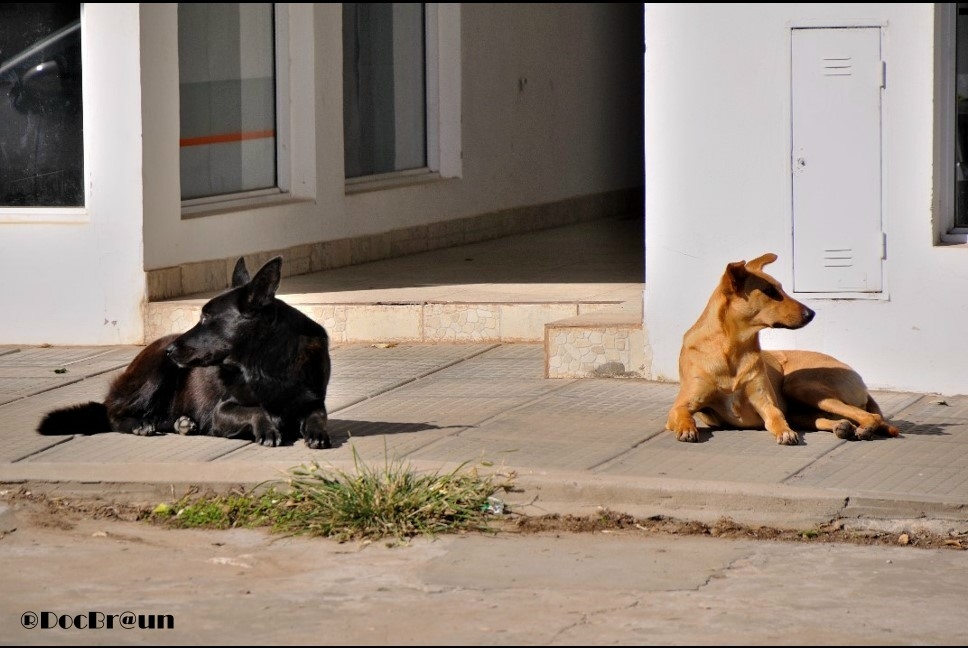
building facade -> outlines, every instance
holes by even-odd
[[[871,387],[941,393],[968,393],[968,352],[961,342],[968,305],[964,284],[968,281],[963,154],[966,142],[965,99],[968,95],[968,10],[957,4],[648,4],[646,11],[646,286],[643,312],[652,352],[652,378],[677,381],[677,361],[683,333],[695,321],[728,263],[774,252],[780,259],[767,268],[790,293],[818,312],[812,324],[795,331],[765,331],[761,339],[766,348],[804,348],[830,353],[857,368]]]

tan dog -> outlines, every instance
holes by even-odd
[[[890,436],[898,436],[898,430],[887,422],[857,371],[830,356],[812,351],[762,351],[758,333],[765,328],[802,328],[814,318],[814,311],[787,295],[778,281],[763,271],[762,267],[776,260],[776,254],[768,253],[749,262],[730,263],[699,319],[685,334],[679,360],[680,392],[668,416],[667,427],[680,441],[695,442],[699,438],[693,414],[709,426],[745,429],[765,428],[774,435],[778,444],[797,445],[801,439],[790,423],[801,429],[833,431],[840,439],[870,439],[878,431]]]

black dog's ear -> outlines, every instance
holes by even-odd
[[[266,263],[256,274],[246,286],[244,300],[245,305],[254,308],[265,307],[273,301],[281,279],[282,256],[277,256]]]
[[[244,285],[250,281],[250,277],[245,262],[244,257],[239,257],[233,271],[231,283],[231,287],[234,288]]]

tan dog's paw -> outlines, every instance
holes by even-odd
[[[838,422],[832,431],[837,438],[844,440],[850,440],[855,438],[855,431],[859,437],[860,432],[853,423],[845,419]]]
[[[876,424],[863,428],[857,428],[857,439],[866,440],[872,439],[878,433],[891,437],[896,437],[900,435],[900,430],[896,427],[885,421],[882,417],[878,416]]]
[[[800,438],[798,433],[792,430],[786,430],[776,435],[776,440],[779,445],[798,445],[800,442]]]
[[[667,420],[666,429],[675,433],[677,440],[685,442],[698,442],[698,432],[695,420],[687,407],[674,407],[670,412]]]
[[[675,432],[677,440],[683,442],[690,442],[694,443],[698,441],[698,429],[694,426],[690,429],[680,430]]]

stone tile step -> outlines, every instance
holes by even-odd
[[[312,265],[302,268],[294,258],[282,279],[277,295],[326,327],[334,343],[465,343],[543,342],[546,323],[596,312],[641,312],[644,287],[643,276],[642,218],[637,214],[630,218],[609,218],[367,261],[312,271]],[[226,287],[235,260],[225,260],[219,268],[178,267],[180,291],[191,285],[203,291],[190,294],[171,292],[158,285],[150,292],[160,296],[146,305],[145,339],[149,341],[166,334],[182,332],[194,325],[204,302]],[[269,253],[247,256],[250,273],[268,259]],[[189,280],[188,275],[197,271],[210,274]]]
[[[492,301],[410,300],[394,295],[358,303],[334,301],[331,295],[316,296],[305,293],[279,296],[326,328],[334,344],[353,343],[415,343],[455,342],[464,343],[510,342],[542,342],[545,338],[545,327],[548,323],[605,311],[619,311],[624,308],[634,309],[641,300],[641,288],[628,289],[586,299],[555,301],[496,300]],[[201,308],[207,299],[206,295],[195,298],[178,299],[147,303],[145,318],[145,340],[152,340],[167,334],[184,332],[198,320]]]
[[[646,365],[651,359],[640,310],[626,309],[621,311],[606,311],[590,312],[549,322],[544,326],[545,366],[545,378],[627,377],[640,377]]]

